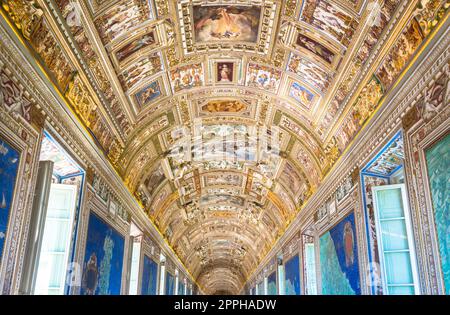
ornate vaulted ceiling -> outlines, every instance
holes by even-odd
[[[404,1],[400,0],[222,0],[91,0],[87,1],[55,0],[2,0],[2,7],[53,82],[134,195],[206,293],[222,292],[237,293],[258,263],[270,249],[382,101],[432,30],[447,12],[450,3],[445,0]]]

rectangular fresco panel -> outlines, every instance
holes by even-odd
[[[296,255],[295,256],[288,260],[285,264],[285,291],[286,295],[300,295],[301,290],[300,287],[300,270],[299,257],[300,256]]]
[[[155,81],[149,84],[141,90],[137,92],[134,96],[136,101],[140,108],[141,109],[162,95],[161,88],[159,82],[160,81]]]
[[[247,109],[247,105],[237,100],[219,100],[215,101],[210,101],[206,104],[202,106],[201,110],[204,112],[211,113],[240,113],[245,110]]]
[[[242,183],[242,176],[237,174],[231,173],[217,173],[219,174],[212,173],[212,174],[205,176],[205,185],[207,186],[222,185],[229,185],[240,186]]]
[[[138,84],[145,81],[155,74],[163,70],[163,66],[160,53],[153,53],[141,58],[137,61],[133,63],[122,71],[119,76],[122,85],[125,91],[127,91],[131,89]]]
[[[10,213],[13,199],[19,163],[20,154],[7,143],[0,139],[0,263],[3,256],[3,250],[4,248]]]
[[[218,62],[216,66],[217,67],[216,71],[217,75],[216,76],[216,81],[219,83],[232,83],[234,80],[234,63],[230,62]]]
[[[356,230],[354,213],[352,212],[334,227],[323,235],[320,239],[320,264],[322,279],[322,294],[327,295],[360,295],[361,293],[357,246],[356,239]]]
[[[314,40],[302,34],[298,34],[297,40],[296,43],[300,46],[316,55],[327,62],[327,63],[332,64],[335,57],[335,54],[330,50],[321,44]]]
[[[294,73],[300,77],[311,86],[323,93],[325,93],[329,87],[330,83],[334,76],[333,72],[323,69],[323,67],[317,63],[311,61],[301,56],[292,53],[288,63],[287,70]]]
[[[247,76],[246,85],[250,87],[253,87],[265,90],[269,92],[276,93],[280,85],[281,79],[282,74],[280,70],[273,69],[262,65],[256,64],[249,64],[247,72]]]
[[[202,43],[212,41],[240,41],[256,43],[258,36],[258,32],[261,13],[261,8],[257,6],[226,6],[222,5],[214,6],[202,6],[194,5],[193,11],[195,38],[197,43]]]
[[[174,291],[175,285],[174,277],[171,273],[167,272],[166,275],[166,282],[165,280],[166,286],[166,295],[174,295]]]
[[[142,278],[142,284],[141,295],[157,295],[157,284],[158,268],[158,264],[150,258],[148,256],[144,255],[143,269]]]
[[[91,213],[89,219],[83,273],[81,292],[82,295],[120,295],[124,248],[124,239],[121,235],[95,214]]]
[[[273,273],[269,275],[267,279],[268,281],[268,285],[267,289],[268,295],[277,295],[277,285],[276,276],[276,272],[273,272]]]
[[[245,203],[245,199],[239,196],[232,196],[225,194],[216,194],[214,195],[204,195],[200,198],[199,202],[200,206],[204,206],[208,204],[223,204],[223,203],[242,207]]]
[[[291,86],[289,92],[289,96],[295,100],[309,110],[311,107],[314,100],[314,94],[306,88],[300,84],[296,82],[294,82]]]
[[[426,151],[426,157],[431,194],[438,241],[443,277],[444,279],[445,293],[450,296],[450,204],[448,196],[450,189],[450,133],[442,140]]]
[[[99,17],[95,21],[98,31],[105,44],[116,39],[126,34],[131,29],[153,18],[153,9],[149,0],[137,0],[135,1],[122,1],[117,5],[113,6]]]
[[[325,32],[335,39],[343,44],[343,45],[348,46],[354,33],[358,26],[358,22],[348,15],[337,6],[328,1],[318,0],[306,0],[302,12],[301,20]]]
[[[173,89],[175,93],[185,89],[189,89],[195,87],[199,87],[204,85],[204,76],[202,64],[194,64],[180,67],[171,71],[171,80]]]
[[[125,60],[134,54],[138,51],[143,48],[148,47],[156,43],[155,35],[153,31],[150,32],[140,37],[127,44],[116,52],[116,56],[118,61],[121,62]]]

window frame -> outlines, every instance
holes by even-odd
[[[400,189],[402,199],[404,222],[405,220],[405,225],[409,250],[414,288],[414,295],[420,295],[420,283],[418,273],[417,258],[416,254],[411,214],[409,205],[409,201],[405,183],[398,184],[394,184],[372,187],[372,191],[373,201],[376,232],[381,273],[381,281],[384,295],[391,295],[389,292],[389,287],[387,283],[387,275],[386,273],[383,241],[383,237],[381,231],[380,215],[379,213],[377,192],[382,191],[396,189]]]
[[[61,267],[64,267],[64,276],[61,280],[57,295],[61,296],[66,294],[67,281],[67,277],[69,273],[68,267],[71,262],[71,254],[72,236],[74,231],[75,215],[77,210],[77,206],[79,190],[76,186],[72,185],[57,183],[52,183],[50,189],[49,200],[51,197],[52,191],[63,188],[72,191],[70,203],[71,207],[68,218],[55,218],[49,217],[47,204],[47,212],[44,226],[42,230],[44,240],[46,228],[45,227],[52,220],[61,221],[59,223],[66,221],[68,229],[65,244],[65,249],[63,255],[63,259]],[[38,284],[41,259],[44,250],[41,246],[39,254],[39,258],[36,263],[35,285],[32,294],[35,295],[40,295],[39,290],[45,287],[40,288]],[[51,268],[51,274],[55,272],[54,268]],[[46,288],[48,293],[49,287],[47,283]]]

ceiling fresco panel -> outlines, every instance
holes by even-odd
[[[193,22],[195,38],[195,42],[202,43],[214,41],[227,42],[245,42],[256,43],[258,38],[261,16],[261,7],[257,6],[227,6],[223,5],[209,6],[193,5]]]
[[[95,24],[102,40],[106,45],[122,37],[127,33],[152,19],[154,15],[153,9],[151,5],[152,1],[146,0],[133,0],[131,1],[120,1],[113,7],[104,12],[95,19]]]
[[[353,35],[358,27],[358,21],[330,1],[318,0],[305,0],[301,14],[301,21],[309,24],[322,31],[345,46],[349,46]]]

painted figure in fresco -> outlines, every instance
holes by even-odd
[[[265,86],[269,79],[268,75],[265,73],[260,74],[257,78],[257,82],[262,86]]]
[[[228,7],[226,6],[210,7],[203,8],[199,6],[194,6],[194,25],[197,41],[202,42],[213,40],[226,40],[245,41],[256,42],[259,23],[260,8],[254,7],[247,8],[245,7]]]
[[[156,90],[150,87],[141,95],[141,102],[144,103],[149,99],[153,98],[152,97],[156,92]]]
[[[85,295],[95,295],[95,294],[98,284],[99,275],[97,263],[97,257],[95,253],[92,253],[86,265],[86,266],[82,281],[85,292]]]
[[[191,65],[182,67],[171,72],[172,85],[176,93],[181,90],[203,85],[203,70],[201,65]]]
[[[158,188],[165,179],[165,177],[163,169],[161,165],[158,165],[154,170],[150,176],[145,180],[144,184],[150,196],[155,192],[156,188]]]
[[[348,267],[352,265],[353,265],[354,261],[354,250],[353,252],[354,244],[354,239],[352,227],[350,222],[346,222],[344,229],[344,234],[343,241],[344,239],[345,258],[346,266]]]
[[[162,65],[160,57],[157,53],[141,59],[133,64],[133,65],[126,69],[121,73],[120,78],[122,82],[126,89],[130,89],[133,85],[139,82],[144,82],[145,78],[149,77],[158,72],[162,69]]]
[[[283,180],[287,183],[287,187],[292,191],[295,196],[297,195],[301,187],[301,185],[303,181],[301,177],[298,173],[290,163],[286,163],[285,167],[282,172],[282,176],[279,178]]]
[[[67,13],[66,20],[66,21],[69,27],[72,28],[80,27],[81,25],[81,20],[79,12],[79,8],[77,4],[78,3],[67,1],[67,5],[63,13]]]
[[[175,90],[175,91],[179,91],[181,88],[181,82],[180,75],[178,73],[174,73],[172,76],[173,85]]]
[[[331,64],[333,61],[335,54],[327,48],[321,44],[309,38],[302,34],[299,34],[297,38],[297,44],[306,49],[317,55],[326,61]]]
[[[326,71],[319,65],[304,58],[294,54],[292,54],[288,65],[288,70],[295,73],[299,76],[303,78],[303,80],[323,92],[327,89],[333,76],[333,74]]]
[[[334,5],[322,0],[307,0],[302,13],[302,20],[326,32],[346,46],[348,45],[353,34],[358,25],[357,21],[343,12]]]
[[[230,76],[229,78],[230,72],[230,70],[229,70],[227,65],[225,63],[222,68],[220,73],[221,73],[220,81],[230,81]]]
[[[419,24],[416,19],[412,19],[409,25],[404,30],[397,41],[394,47],[392,47],[390,52],[385,61],[379,69],[376,74],[386,90],[388,89],[397,77],[417,48],[422,42],[424,38]]]
[[[182,83],[186,86],[187,86],[191,85],[193,80],[193,76],[191,72],[191,70],[190,72],[189,70],[185,72],[182,77]]]
[[[143,22],[152,16],[150,6],[139,5],[134,1],[125,1],[112,10],[110,10],[101,16],[96,22],[98,28],[102,39],[106,41],[112,41],[123,35],[126,31]]]
[[[202,83],[202,77],[198,69],[195,69],[194,72],[194,86],[200,86]]]
[[[248,82],[249,86],[252,86],[257,84],[257,76],[255,72],[251,72],[249,76],[249,81],[248,79],[249,83]]]
[[[138,102],[141,107],[147,104],[156,98],[161,95],[160,85],[159,87],[158,81],[155,81],[137,93],[136,94],[135,96]]]
[[[315,13],[315,17],[317,20],[317,24],[321,26],[322,29],[327,30],[337,38],[343,38],[347,34],[351,34],[352,32],[348,28],[352,20],[350,17],[337,10],[332,6],[328,4],[324,4],[322,1],[322,5],[318,7]]]
[[[133,41],[122,48],[116,53],[117,59],[120,61],[118,62],[122,61],[136,52],[142,48],[153,44],[155,43],[155,38],[153,32],[149,32],[151,33],[147,34],[142,37],[138,39]]]
[[[237,101],[225,100],[227,101],[212,101],[202,107],[202,110],[211,113],[217,113],[221,112],[230,113],[236,113],[241,111],[245,109],[245,105]]]
[[[291,87],[290,96],[302,104],[303,104],[309,108],[313,100],[314,96],[314,94],[313,94],[305,88],[297,83],[294,83]]]
[[[280,83],[281,73],[278,71],[267,67],[256,65],[251,64],[248,69],[247,76],[247,85],[249,86],[267,90],[275,93],[278,88]]]
[[[220,63],[218,66],[218,81],[221,82],[231,82],[233,77],[233,73],[232,64],[226,63]]]

